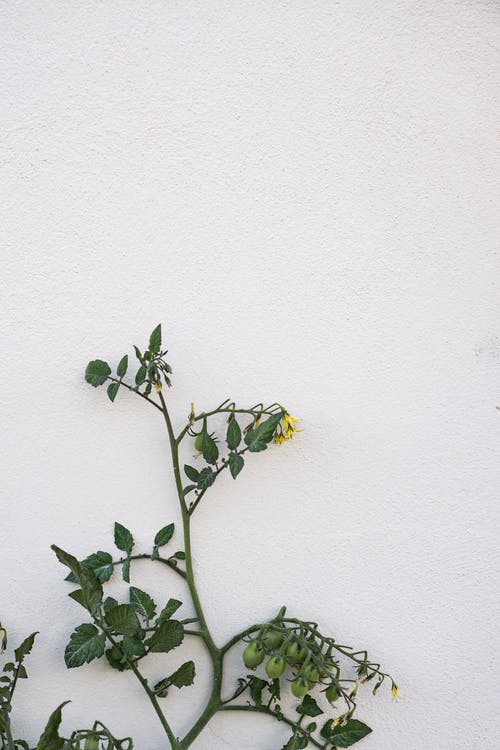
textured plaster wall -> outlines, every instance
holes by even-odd
[[[499,257],[496,250],[494,105],[497,83],[498,5],[492,1],[384,0],[81,2],[4,2],[0,6],[2,77],[3,258],[1,391],[3,440],[0,615],[15,641],[34,629],[41,631],[29,665],[33,678],[20,686],[16,715],[18,732],[34,740],[49,711],[68,697],[64,728],[83,725],[98,715],[120,734],[133,733],[139,750],[158,750],[162,734],[135,682],[100,663],[67,672],[61,656],[69,633],[83,616],[71,599],[48,545],[54,541],[80,555],[109,547],[115,518],[130,526],[141,544],[176,513],[161,421],[134,399],[120,396],[114,406],[82,382],[84,364],[97,355],[116,360],[132,342],[142,343],[155,323],[163,321],[175,372],[171,403],[179,427],[192,401],[206,409],[229,395],[243,403],[279,399],[302,418],[303,433],[295,443],[254,458],[236,483],[222,477],[195,518],[196,563],[207,614],[219,642],[250,622],[272,616],[283,602],[295,613],[318,620],[341,641],[366,648],[399,678],[403,700],[395,705],[387,694],[362,694],[360,714],[376,731],[362,746],[374,750],[491,750],[498,747],[498,520],[500,406]],[[287,735],[273,722],[229,716],[218,717],[194,745],[195,750],[278,750]],[[170,699],[177,732],[188,727],[188,697],[200,708],[207,688],[200,677],[198,685]],[[145,568],[134,581],[165,597],[182,593],[167,573],[156,584]],[[181,659],[176,655],[149,665],[154,678]]]

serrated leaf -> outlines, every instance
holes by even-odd
[[[135,344],[134,347],[133,346],[136,356],[136,357],[142,365],[143,359],[143,357],[140,350],[139,349]]]
[[[181,688],[193,684],[196,672],[195,671],[195,666],[193,661],[187,661],[168,678],[171,684],[180,689]]]
[[[122,578],[124,582],[129,583],[130,583],[130,564],[131,566],[130,556],[127,556],[127,559],[123,562],[122,567]]]
[[[237,449],[241,441],[242,436],[241,429],[236,419],[234,418],[230,420],[227,430],[226,440],[228,449],[232,451]]]
[[[166,605],[160,613],[157,619],[156,624],[157,626],[169,620],[174,613],[182,606],[182,602],[173,598],[170,598]]]
[[[243,456],[232,451],[229,455],[229,466],[230,472],[234,480],[238,476],[244,465],[244,460]]]
[[[196,468],[186,464],[185,466],[184,464],[184,471],[189,480],[193,482],[198,482],[199,472]]]
[[[104,600],[103,605],[103,610],[106,616],[113,608],[114,608],[119,605],[116,599],[112,597],[108,597]]]
[[[100,633],[94,625],[85,623],[77,627],[70,637],[70,640],[65,650],[65,663],[68,668],[78,667],[95,659],[100,657],[104,654],[106,638],[105,633]]]
[[[21,662],[25,657],[27,655],[31,652],[37,632],[34,632],[26,638],[22,642],[19,647],[16,648],[14,652],[15,656],[17,662]]]
[[[106,615],[106,621],[110,628],[123,635],[134,636],[140,629],[140,624],[133,606],[128,604],[120,604],[117,606],[112,608]]]
[[[51,546],[59,561],[70,569],[81,588],[81,592],[80,599],[73,597],[93,615],[98,610],[103,597],[102,585],[95,575],[92,570],[85,568],[76,558],[55,545]],[[76,594],[76,592],[71,593]]]
[[[197,486],[199,490],[204,490],[208,488],[214,484],[216,476],[214,472],[208,467],[203,468],[199,475]]]
[[[276,430],[276,428],[282,418],[283,412],[278,412],[280,413],[271,416],[263,422],[257,427],[249,430],[245,437],[245,442],[250,452],[259,452],[265,450],[272,439]]]
[[[321,731],[321,736],[328,740],[334,746],[340,748],[346,748],[356,743],[372,732],[371,728],[359,720],[353,719],[349,719],[344,725],[340,724],[334,727],[331,719],[327,722]]]
[[[257,706],[262,705],[262,694],[263,690],[267,687],[267,682],[260,678],[256,677],[252,675],[248,675],[249,680],[249,684],[250,694],[252,699]]]
[[[302,734],[296,734],[291,737],[289,741],[285,744],[282,750],[302,750],[308,746],[308,739]]]
[[[172,537],[176,526],[172,523],[167,525],[161,529],[156,533],[154,541],[154,545],[158,547],[166,545]]]
[[[117,548],[128,553],[132,551],[134,544],[134,540],[132,535],[130,531],[120,523],[115,522],[114,527],[114,541]]]
[[[139,637],[135,636],[124,636],[124,637],[121,643],[121,646],[127,655],[132,658],[141,658],[147,653],[146,648],[144,644]]]
[[[135,377],[135,382],[137,386],[139,386],[143,383],[146,378],[147,372],[147,368],[143,365],[141,365],[138,370]]]
[[[106,650],[105,654],[109,664],[113,668],[119,671],[123,671],[131,669],[124,656],[120,649],[114,646]]]
[[[123,378],[126,374],[128,367],[128,356],[127,354],[122,357],[122,358],[119,363],[117,369],[117,375],[121,378]]]
[[[162,338],[161,329],[161,324],[159,324],[153,331],[150,336],[149,343],[149,348],[153,354],[158,354],[160,350]]]
[[[130,587],[129,595],[130,597],[130,604],[137,614],[141,616],[148,621],[154,617],[156,613],[156,604],[149,594],[135,587]]]
[[[218,458],[219,454],[218,448],[216,443],[214,439],[206,432],[202,432],[201,451],[205,460],[206,460],[208,464],[215,464]]]
[[[168,652],[177,647],[182,643],[184,636],[184,629],[181,623],[176,620],[169,620],[160,624],[147,642],[150,651],[155,653],[162,652]]]
[[[111,373],[111,369],[108,363],[102,360],[95,360],[88,363],[85,373],[85,381],[95,387],[97,387],[105,383],[108,377]]]
[[[306,694],[303,699],[301,703],[297,706],[296,711],[300,714],[311,717],[315,717],[323,713],[322,709],[318,705],[315,699],[308,694]]]
[[[114,402],[115,399],[117,394],[120,387],[120,383],[114,383],[114,382],[107,386],[107,395],[111,402]]]
[[[98,551],[93,553],[83,560],[81,564],[83,568],[90,569],[101,583],[107,582],[112,576],[114,569],[112,555],[104,551]]]
[[[65,701],[52,713],[42,734],[36,746],[36,750],[62,750],[65,740],[59,736],[59,729],[62,718],[62,708],[70,701]]]

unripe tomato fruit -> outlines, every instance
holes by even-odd
[[[256,667],[261,664],[265,657],[265,653],[262,647],[254,641],[247,645],[243,653],[243,660],[246,667],[252,669]]]
[[[309,690],[310,686],[308,682],[303,677],[299,677],[293,681],[291,686],[292,694],[297,698],[303,698]]]
[[[194,446],[196,450],[200,452],[202,451],[203,443],[203,433],[199,433],[195,438],[194,442]]]
[[[266,649],[271,650],[278,649],[281,645],[283,641],[283,637],[281,633],[277,632],[278,631],[268,630],[263,636],[262,640],[263,644]]]
[[[84,750],[99,750],[99,742],[98,738],[94,737],[87,737],[85,740],[84,746]]]
[[[275,679],[280,677],[284,672],[286,668],[286,661],[283,656],[276,655],[271,657],[268,661],[266,665],[266,673],[271,679]]]
[[[307,664],[302,671],[302,675],[305,679],[311,683],[317,682],[319,678],[319,672],[317,668],[311,664]]]
[[[303,646],[297,641],[293,641],[287,648],[286,654],[289,660],[293,663],[298,663],[304,661],[307,655],[307,649]]]
[[[325,692],[325,696],[330,703],[334,703],[340,696],[339,692],[336,686],[332,684],[327,688]]]

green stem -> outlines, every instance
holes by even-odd
[[[213,671],[212,688],[207,704],[199,717],[191,729],[177,746],[181,750],[188,748],[220,707],[220,697],[222,682],[222,655],[214,642],[206,620],[196,586],[192,556],[190,518],[184,497],[179,462],[179,441],[175,436],[167,406],[163,394],[159,391],[159,396],[163,414],[169,438],[173,470],[182,517],[186,574],[186,580],[200,629],[200,634],[207,648],[212,664]]]
[[[277,715],[274,711],[264,706],[240,705],[224,705],[218,710],[225,711],[244,711],[264,714],[272,717],[275,719],[283,722],[294,729],[299,729],[302,733],[303,731],[299,724],[281,714]],[[328,746],[320,743],[309,735],[307,735],[310,742],[314,747],[323,749]]]
[[[10,719],[9,714],[7,710],[1,710],[4,722],[6,738],[7,740],[7,747],[6,745],[7,750],[16,750],[14,741],[11,730]]]
[[[180,750],[180,746],[177,739],[172,730],[169,723],[162,711],[155,694],[154,693],[149,686],[146,678],[141,673],[133,661],[126,658],[127,664],[131,669],[146,693],[168,737],[171,746],[171,750]],[[108,639],[112,645],[119,649],[119,646],[102,622],[99,622],[100,627],[104,630]]]
[[[274,407],[279,407],[279,404],[274,404],[269,407],[258,409],[257,408],[251,409],[239,409],[231,407],[229,408],[217,408],[208,412],[203,412],[199,415],[195,416],[183,429],[177,437],[177,443],[180,443],[194,423],[207,418],[216,414],[226,413],[231,414],[249,414],[253,416],[260,415],[271,415],[277,411]]]
[[[159,557],[153,560],[153,561],[159,562],[167,566],[183,578],[185,579],[186,575],[184,571],[178,568],[177,564],[166,558]],[[145,559],[152,560],[151,555],[147,554],[138,554],[130,556],[129,560],[136,560]],[[128,558],[122,558],[111,563],[114,566],[124,563]]]
[[[161,407],[153,400],[146,395],[140,392],[133,387],[129,385],[121,380],[110,376],[109,375],[107,379],[115,383],[118,383],[142,398],[148,402],[156,408],[161,411]]]

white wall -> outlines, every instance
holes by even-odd
[[[36,628],[41,634],[28,666],[34,678],[18,688],[17,729],[33,740],[50,710],[66,697],[65,729],[99,716],[119,733],[133,733],[139,750],[158,750],[163,735],[133,680],[97,664],[67,672],[61,656],[70,630],[82,619],[48,547],[53,541],[80,555],[109,547],[115,518],[130,526],[142,544],[176,513],[162,424],[142,403],[120,396],[114,406],[82,381],[83,367],[95,355],[116,359],[162,320],[168,339],[176,384],[169,398],[180,426],[193,399],[200,410],[230,395],[243,404],[278,398],[302,418],[303,433],[295,443],[254,458],[239,480],[221,479],[195,519],[196,562],[208,616],[220,641],[250,622],[272,616],[283,602],[299,615],[316,619],[343,642],[366,648],[398,677],[403,698],[395,705],[386,691],[374,700],[366,690],[359,713],[376,731],[362,746],[374,750],[493,750],[497,745],[498,668],[493,650],[498,630],[498,500],[500,416],[499,267],[495,241],[494,108],[498,9],[494,0],[185,1],[17,2],[1,4],[3,183],[2,418],[4,434],[0,614],[15,640]],[[218,717],[194,745],[195,750],[280,748],[286,735],[272,721]],[[200,684],[171,700],[179,733],[187,728],[189,696],[200,707],[205,688]],[[162,598],[179,591],[166,574],[157,586]],[[136,583],[155,587],[148,573]]]

